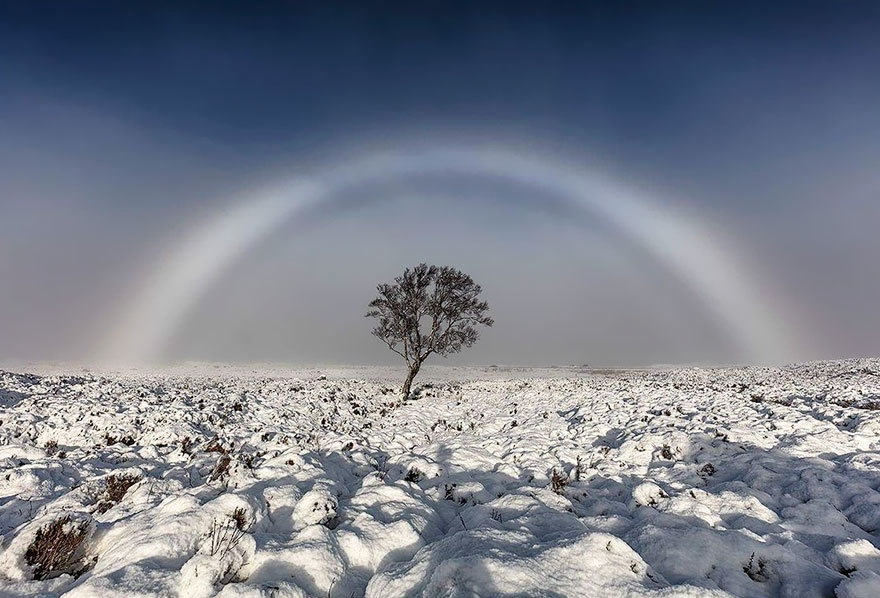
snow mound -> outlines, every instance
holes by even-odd
[[[688,586],[677,586],[671,593],[665,580],[651,570],[641,557],[626,544],[610,534],[594,533],[557,536],[550,542],[539,542],[531,533],[508,530],[481,529],[461,532],[433,544],[417,553],[411,561],[390,566],[371,580],[366,592],[367,598],[378,598],[386,596],[444,598],[479,596],[588,596],[599,598],[625,596],[634,598],[668,596],[701,598],[730,597],[726,592]]]
[[[835,594],[836,598],[875,598],[880,595],[880,575],[873,572],[858,572],[851,578],[844,581],[835,589]]]

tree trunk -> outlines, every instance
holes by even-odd
[[[420,363],[414,363],[411,367],[408,375],[403,385],[402,390],[402,400],[405,401],[409,397],[411,389],[412,383],[420,368]]]

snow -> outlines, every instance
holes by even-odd
[[[388,368],[324,368],[238,367],[197,364],[152,370],[85,371],[73,366],[29,366],[0,372],[0,597],[280,597],[501,596],[861,598],[880,594],[880,360],[849,360],[772,368],[662,369],[599,372],[578,368],[425,368],[416,400],[397,404],[398,372]],[[76,557],[38,581],[29,551],[39,530],[67,516],[65,528],[85,530]]]

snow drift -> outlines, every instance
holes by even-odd
[[[88,597],[155,596],[207,597],[500,596],[861,598],[880,594],[880,361],[860,360],[786,367],[589,372],[566,368],[536,371],[492,369],[431,370],[417,400],[397,406],[394,384],[385,370],[282,371],[205,367],[148,372],[0,374],[0,596]]]

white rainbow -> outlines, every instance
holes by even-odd
[[[547,191],[607,222],[647,251],[674,274],[700,300],[717,325],[736,343],[744,362],[771,362],[792,356],[793,338],[771,308],[771,301],[735,255],[708,226],[680,213],[673,215],[656,200],[593,173],[555,163],[539,157],[504,150],[446,147],[439,149],[374,154],[327,171],[318,176],[289,181],[228,208],[194,230],[156,264],[136,290],[110,334],[103,353],[113,359],[147,361],[163,358],[175,334],[211,287],[231,265],[268,236],[300,214],[364,185],[402,177],[435,174],[493,177]]]

